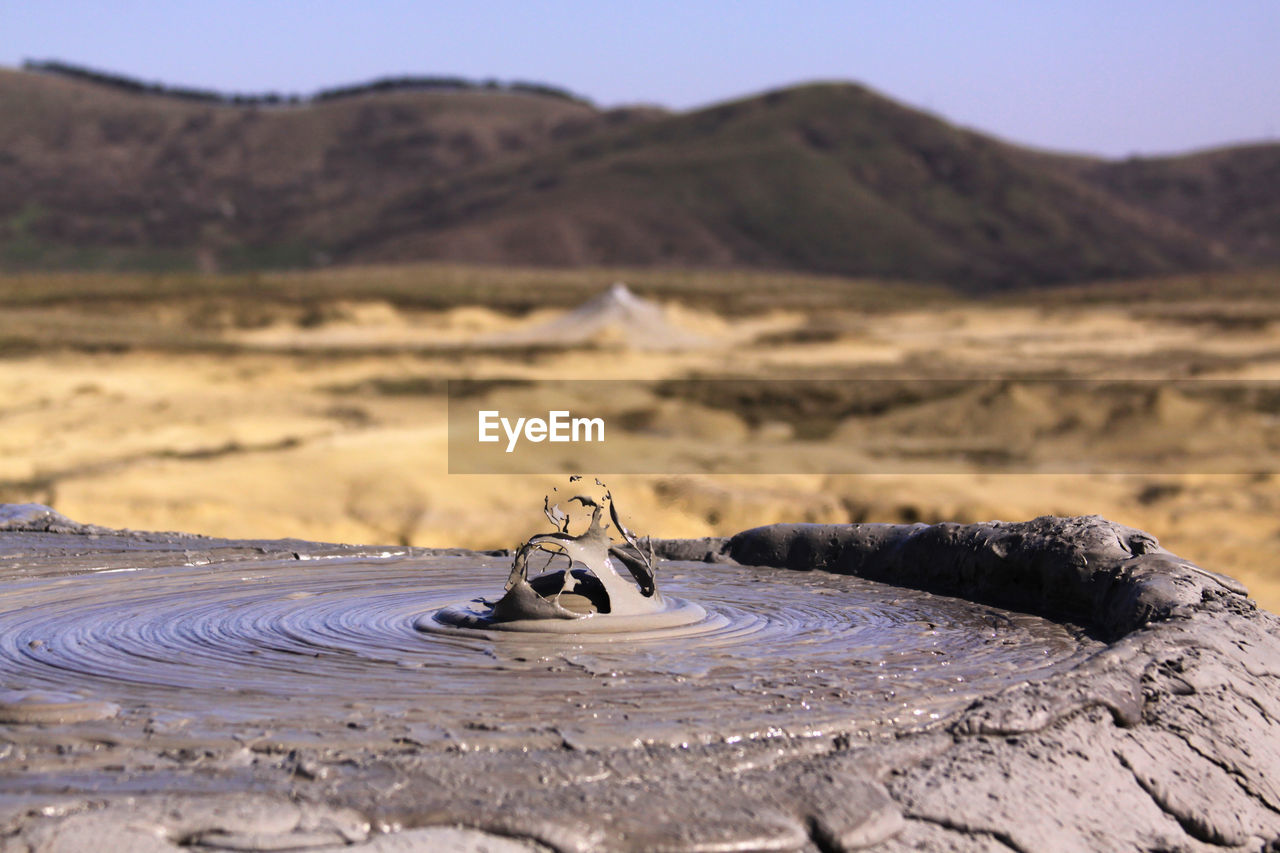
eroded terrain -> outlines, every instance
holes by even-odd
[[[969,301],[926,289],[821,279],[796,281],[760,275],[639,274],[631,289],[663,307],[668,324],[699,339],[700,345],[634,349],[624,328],[604,322],[585,340],[536,339],[569,310],[602,294],[616,273],[523,273],[407,267],[318,273],[259,280],[6,279],[0,330],[0,498],[47,503],[69,515],[112,526],[197,531],[207,534],[502,549],[533,532],[525,509],[547,490],[548,477],[518,475],[448,476],[445,382],[451,378],[824,378],[859,387],[862,380],[1075,378],[1143,381],[1138,392],[1099,400],[1027,381],[931,399],[889,398],[871,415],[852,398],[763,404],[740,398],[675,399],[649,394],[616,401],[614,411],[643,422],[663,447],[706,473],[613,477],[639,527],[670,537],[716,535],[774,521],[971,521],[1095,513],[1158,533],[1174,550],[1243,578],[1264,604],[1280,608],[1280,586],[1273,558],[1279,532],[1280,486],[1276,478],[1277,403],[1265,384],[1280,379],[1280,308],[1270,279],[1136,283],[1048,293],[1034,299]],[[726,474],[716,448],[757,447],[768,474]],[[1102,449],[1101,465],[1074,474],[1053,460],[1077,458],[1083,449]],[[955,448],[912,438],[955,434]],[[1226,383],[1222,393],[1196,392],[1201,381]]]

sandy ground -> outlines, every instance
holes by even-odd
[[[47,330],[54,347],[0,357],[0,500],[46,502],[74,519],[112,526],[196,532],[229,537],[280,537],[481,548],[511,547],[539,528],[542,496],[564,478],[546,475],[450,475],[444,379],[544,378],[817,377],[830,379],[1043,376],[1139,379],[1280,380],[1280,324],[1266,320],[1228,328],[1204,320],[1214,306],[1163,314],[1106,304],[1071,307],[956,303],[934,308],[777,310],[725,317],[704,308],[668,304],[670,322],[701,336],[704,345],[686,349],[635,350],[624,333],[604,331],[587,344],[559,350],[494,345],[561,316],[551,309],[517,317],[481,306],[416,312],[373,300],[344,302],[319,322],[284,318],[249,329],[222,329],[215,346],[65,346],[114,324],[148,321],[181,338],[188,314],[96,315],[93,307],[8,309],[5,326]],[[667,431],[667,446],[760,445],[784,474],[673,473],[608,478],[634,529],[662,537],[716,536],[775,521],[976,521],[1094,513],[1152,532],[1171,551],[1244,580],[1263,606],[1280,611],[1280,569],[1273,556],[1280,537],[1280,482],[1273,473],[1280,441],[1273,401],[1215,402],[1173,391],[1156,393],[1138,407],[1091,420],[1092,401],[1016,388],[994,398],[977,394],[918,406],[898,405],[877,417],[845,417],[815,446],[797,438],[797,420],[688,401],[632,400]],[[859,447],[895,448],[923,428],[1000,445],[1007,421],[1031,422],[1044,415],[1033,464],[1016,460],[1006,466],[918,464],[880,465],[876,474],[853,474]],[[1085,446],[1107,450],[1113,462],[1152,447],[1163,448],[1131,473],[1065,473],[1042,462]]]

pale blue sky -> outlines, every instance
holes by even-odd
[[[228,90],[300,92],[400,73],[524,79],[561,85],[607,106],[644,101],[684,109],[814,78],[852,80],[970,127],[1037,147],[1115,155],[1170,152],[1237,142],[1280,140],[1280,0],[919,0],[772,2],[764,0],[541,0],[453,0],[449,2],[298,0],[0,0],[0,65],[16,66],[25,58],[53,58],[162,82]]]

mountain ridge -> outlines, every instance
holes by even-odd
[[[360,83],[321,88],[309,94],[281,93],[277,91],[229,92],[192,86],[177,86],[55,60],[27,60],[22,63],[22,71],[49,74],[85,82],[129,93],[169,98],[197,103],[236,106],[262,106],[281,107],[305,105],[367,94],[398,91],[501,91],[542,95],[591,105],[591,100],[560,87],[523,80],[500,81],[495,78],[477,80],[454,75],[388,75]]]
[[[510,89],[375,90],[278,109],[150,96],[48,73],[0,72],[0,269],[204,264],[231,268],[423,260],[558,266],[611,265],[779,269],[943,282],[978,291],[1280,263],[1280,169],[1280,145],[1265,144],[1165,158],[1111,160],[1039,151],[958,127],[849,82],[793,86],[684,113],[646,108],[601,109],[581,100]]]

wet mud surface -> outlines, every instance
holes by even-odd
[[[236,734],[261,726],[300,741],[350,740],[352,733],[403,731],[442,749],[459,744],[513,746],[575,738],[603,746],[710,742],[775,735],[892,734],[927,727],[992,691],[1067,667],[1101,645],[1045,619],[842,575],[691,563],[665,563],[663,589],[671,600],[697,602],[701,616],[686,624],[565,636],[459,629],[440,623],[421,631],[415,621],[501,586],[509,559],[429,556],[315,559],[99,571],[8,584],[0,620],[0,663],[10,684],[71,698],[48,704],[51,723],[115,706],[120,726],[141,729],[158,717],[191,738]],[[28,718],[41,722],[37,704],[29,703]]]
[[[563,635],[460,629],[433,619],[440,609],[500,590],[510,556],[128,533],[81,526],[36,507],[8,507],[0,519],[0,850],[224,849],[895,850],[1261,849],[1280,836],[1280,638],[1275,617],[1254,608],[1235,582],[1177,559],[1146,534],[1096,519],[1040,519],[1020,525],[777,525],[725,540],[657,542],[661,593],[697,615],[675,624]]]

